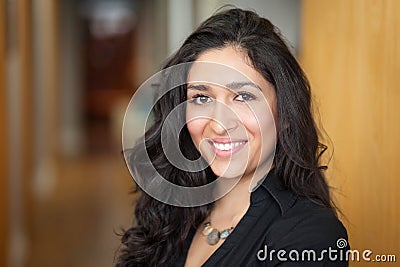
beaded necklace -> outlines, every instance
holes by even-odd
[[[206,222],[204,225],[204,230],[203,228],[202,234],[206,236],[207,242],[210,245],[214,245],[218,243],[220,239],[226,239],[230,234],[233,231],[234,227],[231,227],[227,229],[222,230],[221,232],[217,229],[213,227],[212,228],[211,222]]]

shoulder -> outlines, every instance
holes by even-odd
[[[315,251],[315,258],[322,257],[322,261],[328,263],[340,261],[340,253],[345,256],[345,252],[339,252],[349,249],[348,244],[348,238],[346,229],[338,218],[333,210],[319,205],[306,198],[298,198],[292,207],[289,209],[278,219],[271,226],[266,236],[265,242],[272,249],[279,250],[283,250],[288,253],[295,249],[301,256],[303,251]],[[328,251],[336,251],[333,256],[333,260],[328,258]],[[343,266],[347,266],[343,258]],[[325,250],[326,255],[320,254]]]
[[[319,205],[306,198],[298,198],[292,207],[285,212],[272,226],[270,236],[272,240],[280,241],[280,243],[295,244],[300,245],[300,243],[307,243],[307,245],[316,245],[336,246],[336,241],[341,238],[347,239],[347,231],[332,209]]]

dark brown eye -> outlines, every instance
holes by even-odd
[[[237,100],[243,102],[250,101],[256,99],[256,98],[253,94],[246,92],[239,92],[235,98],[235,100]]]
[[[213,100],[209,97],[204,95],[196,95],[189,101],[192,103],[199,105],[203,105],[211,102]]]

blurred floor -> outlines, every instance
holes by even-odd
[[[117,152],[113,154],[104,154],[83,156],[72,159],[63,159],[56,162],[55,178],[56,182],[51,194],[35,203],[35,208],[33,222],[33,239],[28,254],[28,266],[47,267],[67,267],[112,266],[115,252],[119,245],[119,238],[116,232],[120,232],[121,227],[128,227],[132,220],[132,203],[134,196],[129,194],[134,184],[125,166],[121,155]]]

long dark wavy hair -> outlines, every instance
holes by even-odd
[[[277,121],[278,127],[276,152],[274,160],[275,170],[285,186],[297,195],[305,197],[335,211],[335,207],[331,199],[329,189],[322,170],[327,167],[319,165],[320,157],[327,147],[320,143],[316,124],[312,114],[310,85],[302,69],[288,48],[276,27],[268,20],[251,11],[234,8],[217,13],[205,21],[188,37],[180,48],[165,64],[164,69],[181,63],[194,62],[200,54],[210,49],[221,49],[227,46],[232,46],[240,49],[246,53],[254,68],[269,82],[275,87],[277,99]],[[168,266],[175,257],[179,256],[183,249],[190,230],[198,227],[209,214],[212,204],[197,207],[185,208],[172,206],[159,201],[142,192],[135,207],[136,224],[122,234],[122,243],[116,262],[116,267],[129,266]],[[161,149],[161,129],[168,114],[178,105],[186,100],[186,87],[183,85],[169,92],[156,103],[153,112],[155,122],[145,135],[146,151],[133,148],[131,161],[140,161],[141,153],[147,153],[157,171],[164,177],[176,184],[187,186],[205,185],[216,178],[210,168],[194,173],[182,171],[170,163]],[[192,142],[188,130],[185,126],[178,136],[171,136],[178,139],[183,154],[193,159],[201,156]],[[183,113],[181,120],[186,120]]]

